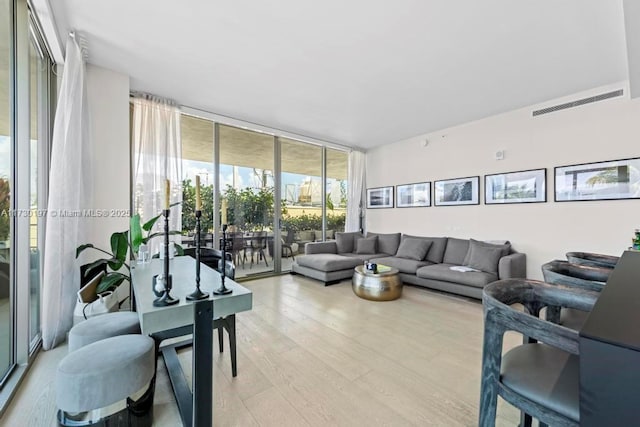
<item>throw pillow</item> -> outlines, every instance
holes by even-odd
[[[500,258],[503,256],[504,248],[497,245],[483,244],[481,242],[471,239],[469,249],[463,265],[480,270],[487,273],[498,274],[498,265]]]
[[[335,237],[337,248],[338,253],[352,253],[354,250],[354,241],[355,239],[363,237],[361,233],[357,232],[336,232]]]
[[[399,246],[396,256],[402,258],[411,259],[415,260],[420,261],[424,259],[432,243],[432,242],[427,240],[414,238],[403,238]]]
[[[356,254],[376,254],[377,236],[372,237],[364,238],[360,238],[356,240]]]
[[[396,255],[401,239],[401,233],[381,234],[368,232],[367,237],[377,236],[378,238],[377,250],[378,252],[393,256]]]
[[[470,239],[470,247],[472,243],[473,244],[490,248],[500,248],[502,252],[502,256],[509,255],[511,249],[511,245],[509,240],[502,244],[496,244],[484,241],[479,241],[474,239]],[[467,265],[470,249],[465,258],[463,265]]]

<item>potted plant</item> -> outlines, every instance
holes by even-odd
[[[95,292],[99,293],[109,291],[115,291],[119,285],[126,281],[130,282],[130,265],[126,262],[130,259],[135,260],[139,249],[142,244],[147,244],[152,238],[164,235],[164,232],[152,232],[153,227],[158,220],[162,215],[155,216],[141,226],[139,214],[135,214],[130,219],[130,229],[126,231],[116,232],[111,235],[110,241],[111,251],[97,247],[90,243],[81,245],[76,250],[76,258],[87,249],[94,249],[109,256],[106,258],[101,258],[94,261],[87,266],[85,270],[85,276],[92,276],[96,270],[102,270],[106,264],[108,268],[107,273],[103,276]],[[175,245],[178,255],[183,255],[184,251],[180,245]],[[181,234],[177,231],[170,231],[170,234]],[[124,266],[125,270],[121,271]]]

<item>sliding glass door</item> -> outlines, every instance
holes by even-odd
[[[45,222],[42,213],[46,207],[45,189],[47,184],[46,173],[41,173],[48,170],[49,160],[48,155],[50,122],[49,117],[49,108],[50,92],[49,87],[50,61],[44,48],[44,43],[34,23],[32,23],[30,29],[29,62],[30,84],[29,88],[30,98],[30,133],[28,161],[29,165],[29,310],[29,343],[30,349],[34,349],[39,341],[41,328],[40,321],[41,268],[44,243]]]
[[[12,27],[11,18],[12,14],[9,0],[0,0],[0,159],[0,384],[14,362],[13,355],[13,323],[11,298],[12,294],[11,280],[12,272],[11,263],[12,219],[10,215],[11,209],[11,186],[13,147],[11,132],[11,72],[10,68],[11,60]]]
[[[282,271],[289,271],[295,255],[303,254],[307,243],[322,239],[323,198],[322,189],[322,147],[286,138],[279,138],[281,146],[281,195],[283,210],[281,223],[283,248],[282,253]]]
[[[0,0],[0,412],[4,407],[39,347],[41,336],[40,314],[41,306],[41,266],[45,219],[51,123],[52,63],[49,52],[26,0]]]
[[[183,168],[182,244],[186,247],[194,246],[196,176],[199,176],[202,199],[201,240],[203,246],[220,248],[221,224],[227,224],[228,249],[236,265],[236,277],[244,278],[271,272],[289,271],[296,255],[304,254],[306,243],[334,239],[336,231],[344,231],[347,199],[348,152],[302,141],[217,123],[212,120],[183,114],[181,121]]]
[[[275,254],[269,251],[269,247],[273,248],[274,234],[274,136],[218,124],[219,159],[220,223],[228,225],[229,246],[236,264],[236,277],[244,277],[273,271],[274,265],[273,259]]]

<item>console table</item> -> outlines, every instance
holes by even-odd
[[[580,425],[585,427],[596,426],[625,426],[636,425],[640,419],[640,406],[638,400],[638,390],[640,380],[640,252],[626,251],[619,261],[581,331],[579,340],[580,352]]]
[[[157,341],[193,333],[193,351],[192,368],[193,392],[190,391],[179,363],[174,346],[169,346],[163,353],[182,420],[184,426],[211,426],[213,419],[213,384],[212,380],[213,366],[213,320],[222,317],[231,316],[243,311],[252,310],[252,292],[227,277],[225,281],[226,287],[234,291],[229,295],[212,295],[212,291],[220,286],[221,278],[219,273],[205,265],[201,264],[201,289],[210,294],[210,298],[196,302],[186,301],[185,297],[195,289],[195,259],[187,256],[170,259],[170,273],[172,277],[173,288],[170,295],[180,300],[178,304],[165,307],[153,307],[153,301],[156,297],[152,290],[152,277],[163,270],[162,260],[153,259],[148,263],[136,265],[131,269],[131,281],[142,332],[151,336]]]

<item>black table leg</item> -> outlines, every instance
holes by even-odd
[[[193,349],[193,423],[192,425],[196,427],[211,427],[213,419],[213,383],[212,379],[213,363],[212,351],[213,343],[213,303],[210,299],[196,302],[194,310]]]

